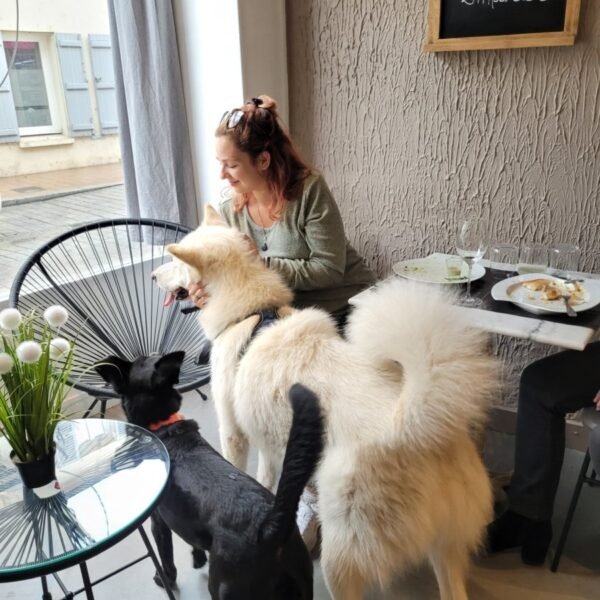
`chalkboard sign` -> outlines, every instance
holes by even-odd
[[[580,7],[580,0],[429,0],[428,37],[424,50],[429,52],[442,51],[514,48],[521,47],[563,45],[574,45],[578,23]]]

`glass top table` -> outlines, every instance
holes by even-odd
[[[144,429],[125,422],[103,419],[79,419],[59,422],[55,432],[56,454],[56,473],[60,488],[52,497],[41,498],[32,490],[25,488],[15,467],[9,457],[10,449],[5,439],[0,439],[0,583],[42,576],[82,562],[113,545],[137,529],[150,514],[160,498],[169,474],[169,457],[166,449],[158,438]]]

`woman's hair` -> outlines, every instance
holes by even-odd
[[[295,189],[312,171],[300,156],[279,118],[275,101],[268,96],[262,95],[257,98],[253,98],[241,107],[225,113],[215,133],[216,137],[227,136],[240,151],[247,153],[254,164],[263,150],[270,153],[270,162],[265,175],[270,189],[275,199],[275,203],[270,209],[270,218],[279,219],[283,213],[286,201],[291,198]],[[240,211],[249,201],[249,194],[234,195],[234,211]]]

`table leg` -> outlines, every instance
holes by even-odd
[[[43,593],[42,598],[42,600],[52,600],[52,596],[49,591],[48,588],[47,580],[45,576],[42,576],[41,579]]]
[[[92,589],[92,585],[90,580],[86,562],[84,561],[79,565],[81,572],[85,591],[87,600],[94,600],[94,597]]]
[[[173,594],[169,584],[163,570],[161,565],[155,554],[147,535],[142,526],[141,525],[138,529],[143,540],[149,555],[153,562],[155,566],[157,572],[161,580],[162,580],[164,589],[169,599],[170,600],[176,600]]]

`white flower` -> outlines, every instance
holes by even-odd
[[[54,328],[59,328],[64,325],[68,318],[68,312],[63,306],[59,305],[53,305],[48,307],[44,313],[44,317],[50,326]]]
[[[4,329],[10,330],[14,330],[18,329],[22,319],[21,315],[17,309],[13,308],[8,308],[0,311],[0,326]]]
[[[14,362],[12,358],[9,354],[2,352],[0,355],[0,375],[6,374],[11,370],[14,365]]]
[[[58,337],[51,340],[50,345],[49,351],[51,359],[55,360],[60,359],[64,355],[68,353],[70,349],[70,343],[66,339]]]
[[[34,341],[25,341],[18,345],[16,349],[16,352],[18,359],[24,363],[33,363],[37,362],[40,358],[42,354],[42,348],[40,344]]]

